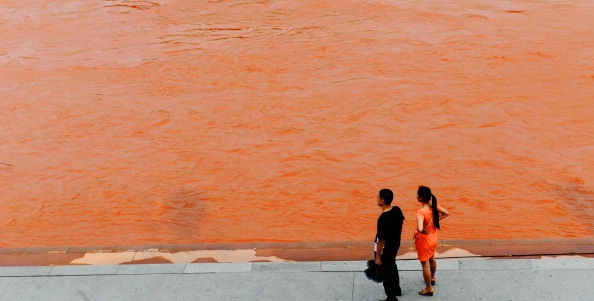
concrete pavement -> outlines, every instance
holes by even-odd
[[[55,266],[10,266],[0,267],[0,301],[50,300],[126,300],[313,300],[379,300],[385,297],[381,284],[372,282],[364,276],[365,261],[311,261],[289,262],[191,263],[135,264],[63,265]],[[435,297],[426,297],[416,294],[423,286],[419,263],[415,260],[398,260],[403,295],[399,300],[594,300],[594,259],[586,255],[530,258],[494,259],[479,257],[455,259],[438,259],[437,283],[435,287]]]

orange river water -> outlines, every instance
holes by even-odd
[[[225,0],[197,1],[173,0],[0,0],[0,247],[258,242],[372,241],[379,209],[374,200],[380,188],[391,188],[406,217],[403,239],[411,239],[417,207],[416,189],[419,184],[427,184],[452,216],[442,222],[441,238],[465,239],[594,237],[594,0],[474,0],[470,1],[390,0]]]

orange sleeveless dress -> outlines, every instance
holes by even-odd
[[[415,241],[415,245],[418,255],[418,259],[421,261],[425,261],[431,258],[435,253],[437,245],[437,232],[434,226],[432,218],[432,213],[431,209],[427,208],[420,208],[416,213],[422,215],[424,219],[423,224],[423,228],[430,233],[427,234],[418,233]]]

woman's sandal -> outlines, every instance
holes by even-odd
[[[435,291],[428,291],[424,293],[423,294],[423,290],[420,290],[419,293],[420,295],[427,296],[433,296],[434,292]]]
[[[437,279],[433,278],[431,280],[431,285],[434,286],[436,282],[436,280]]]

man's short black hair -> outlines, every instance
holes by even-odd
[[[392,205],[391,204],[393,200],[393,192],[389,189],[381,189],[379,192],[379,198],[384,201],[385,204],[390,205]]]

